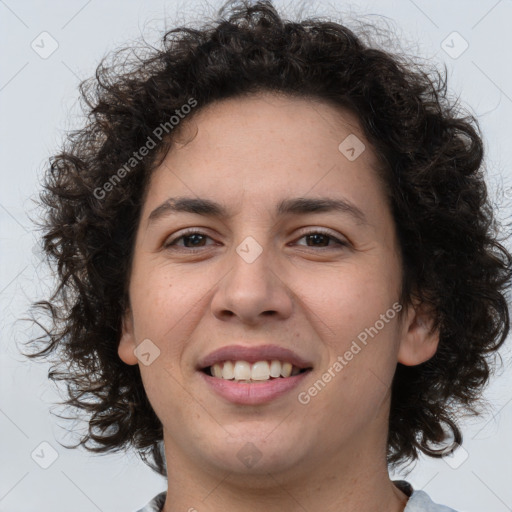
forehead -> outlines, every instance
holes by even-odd
[[[235,137],[237,145],[244,141],[250,143],[256,136],[260,139],[266,137],[275,143],[292,143],[295,147],[295,152],[301,152],[297,145],[298,137],[310,140],[309,148],[339,140],[341,135],[356,134],[360,139],[364,138],[357,116],[351,112],[330,102],[313,97],[263,91],[215,101],[202,108],[183,121],[176,139],[178,147],[183,148],[193,142],[197,135],[198,127],[203,132],[193,146],[196,150],[207,144],[213,139],[225,139],[226,144]]]
[[[337,191],[346,192],[353,200],[366,202],[374,194],[379,193],[375,170],[377,161],[361,130],[356,116],[330,104],[313,98],[304,98],[272,93],[260,93],[213,102],[183,121],[175,135],[175,142],[162,163],[153,173],[148,192],[148,202],[164,201],[170,193],[182,196],[206,197],[213,194],[223,202],[243,202],[243,197],[251,196],[251,200],[264,204],[270,201],[276,203],[291,194],[295,197],[311,197]],[[359,154],[353,159],[346,153],[347,139]]]

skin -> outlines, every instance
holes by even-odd
[[[125,314],[118,354],[126,364],[139,364],[146,393],[164,428],[164,441],[168,472],[168,495],[164,512],[195,510],[202,512],[246,511],[255,512],[310,511],[343,512],[403,511],[408,498],[391,483],[386,464],[386,447],[391,385],[397,362],[414,366],[431,358],[437,349],[438,333],[430,333],[431,319],[419,304],[405,309],[401,323],[395,315],[306,406],[298,401],[297,394],[310,388],[351,345],[359,333],[370,327],[398,301],[402,272],[394,223],[383,188],[374,170],[377,161],[354,116],[319,100],[294,98],[269,92],[215,102],[181,124],[180,139],[151,177],[137,231],[130,282],[130,308]],[[223,346],[234,344],[253,346],[269,343],[289,348],[313,363],[313,370],[299,388],[263,405],[246,406],[229,403],[210,390],[196,370],[198,359]],[[279,200],[298,197],[344,198],[364,212],[367,225],[340,211],[275,217],[274,209]],[[187,196],[212,199],[225,205],[232,215],[222,219],[191,213],[176,213],[148,223],[149,214],[170,197]],[[358,158],[351,162],[337,148],[349,134],[355,134],[367,147]],[[256,239],[263,251],[253,263],[247,263],[235,250],[248,235]],[[146,338],[159,348],[160,354],[148,367],[140,362],[133,351]],[[248,442],[252,442],[262,456],[252,467],[242,464],[236,454]],[[179,238],[185,228],[195,228],[207,235],[199,240]],[[332,238],[303,237],[324,228]],[[336,239],[346,242],[348,246],[337,245]]]

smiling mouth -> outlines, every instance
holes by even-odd
[[[312,368],[299,368],[286,361],[273,360],[267,361],[262,360],[251,364],[246,361],[224,361],[202,369],[201,371],[207,375],[222,380],[243,383],[260,383],[289,378],[312,370]]]

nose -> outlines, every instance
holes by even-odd
[[[211,303],[213,314],[222,321],[237,321],[253,326],[265,321],[270,317],[282,320],[288,318],[292,312],[292,293],[286,282],[285,272],[270,248],[259,244],[249,236],[246,243],[242,242],[230,256],[230,269],[220,282]]]

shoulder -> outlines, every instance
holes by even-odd
[[[162,512],[166,497],[166,490],[157,495],[141,509],[136,512]]]
[[[446,506],[435,503],[426,492],[419,490],[414,490],[411,495],[403,512],[458,512],[453,509]]]

